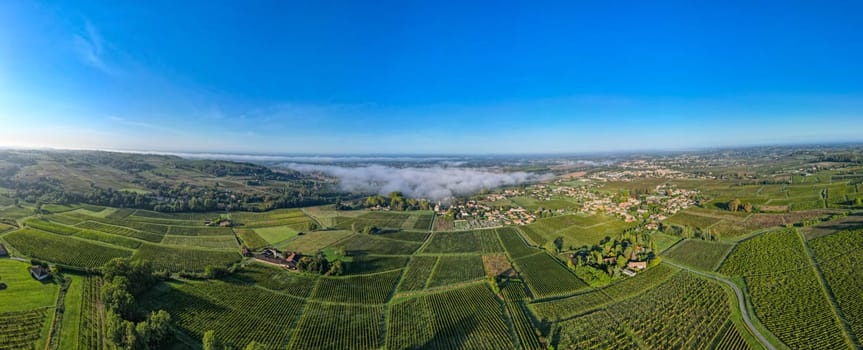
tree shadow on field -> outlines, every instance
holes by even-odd
[[[464,348],[471,334],[477,327],[477,323],[475,316],[470,315],[455,322],[440,330],[427,342],[419,347],[420,349]]]
[[[863,228],[863,213],[853,213],[844,218],[818,225],[819,228],[832,230],[837,231],[855,230],[856,229]]]

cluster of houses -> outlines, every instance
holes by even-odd
[[[437,215],[452,215],[454,220],[466,222],[470,228],[474,228],[493,227],[505,225],[525,225],[533,222],[537,219],[535,214],[520,207],[510,207],[506,208],[497,206],[488,205],[483,201],[469,200],[464,202],[455,204],[448,209],[444,209],[439,206],[435,207]]]
[[[274,248],[267,248],[257,254],[254,254],[254,258],[258,261],[272,265],[278,266],[292,271],[297,270],[297,264],[302,256],[295,252],[288,252],[290,251],[281,252]],[[244,248],[244,255],[251,253]]]

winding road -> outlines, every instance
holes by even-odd
[[[752,323],[746,307],[743,294],[737,285],[730,281],[716,276],[698,271],[688,267],[671,262],[665,259],[663,262],[675,267],[722,282],[731,287],[734,291],[736,295],[740,311],[743,319],[752,334],[756,336],[765,348],[769,350],[777,350],[766,338],[762,333],[760,333]]]

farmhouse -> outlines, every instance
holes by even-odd
[[[7,257],[9,256],[8,252],[5,247],[1,242],[0,245],[0,257]]]
[[[41,281],[48,277],[49,277],[50,274],[48,269],[40,265],[34,265],[29,268],[29,270],[30,274],[36,279]]]
[[[262,262],[282,267],[291,270],[296,270],[297,266],[296,265],[301,256],[299,254],[292,252],[284,252],[288,255],[285,259],[285,255],[274,248],[267,248],[259,254],[255,255],[256,259]]]
[[[646,269],[647,265],[647,261],[632,261],[628,262],[627,266],[629,269],[638,270]]]

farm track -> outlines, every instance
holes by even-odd
[[[725,279],[690,268],[686,266],[677,264],[669,261],[664,262],[670,265],[682,269],[695,274],[719,281],[731,287],[735,293],[738,303],[738,308],[740,309],[741,315],[748,329],[762,344],[767,350],[777,350],[753,324],[746,308],[743,294],[737,285],[730,281]]]

